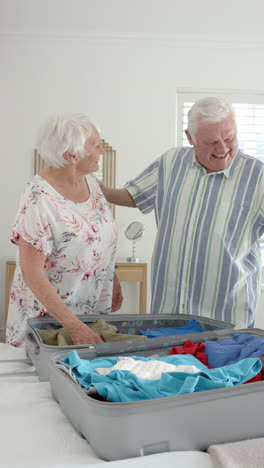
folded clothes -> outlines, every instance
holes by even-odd
[[[108,400],[114,402],[122,402],[135,401],[179,395],[195,392],[229,387],[241,384],[253,377],[260,371],[262,365],[259,359],[245,359],[236,364],[216,369],[209,369],[192,355],[173,355],[157,358],[157,360],[177,366],[195,366],[199,371],[198,373],[182,372],[164,372],[158,380],[146,380],[139,377],[132,372],[125,370],[113,370],[104,376],[99,374],[95,369],[110,368],[115,366],[120,358],[118,357],[105,357],[99,358],[89,361],[80,358],[75,349],[68,354],[64,360],[65,365],[70,366],[76,378],[84,388],[88,388],[93,387],[102,396]],[[134,355],[132,359],[145,362],[153,361],[152,359]]]
[[[114,371],[123,370],[131,372],[135,375],[145,380],[159,380],[164,372],[182,372],[194,374],[200,372],[200,369],[193,365],[174,365],[170,363],[165,362],[159,359],[148,359],[147,361],[137,360],[133,358],[129,357],[119,357],[115,365],[110,368],[106,368],[104,367],[100,368],[96,367],[96,372],[103,376],[105,376]]]
[[[52,346],[63,346],[72,345],[73,343],[70,337],[67,332],[64,328],[60,328],[58,329],[36,329],[37,332],[40,337],[43,344],[46,344]]]
[[[205,342],[193,343],[189,340],[187,340],[184,344],[183,346],[176,347],[176,346],[171,349],[169,353],[169,355],[176,354],[189,354],[194,356],[205,365],[209,368],[213,368],[212,367],[208,365],[208,361],[206,352],[205,351]],[[261,371],[256,375],[250,379],[246,382],[244,383],[249,383],[258,381],[262,380],[263,368],[263,366],[261,370]],[[263,365],[262,357],[261,356],[259,357]]]
[[[184,344],[183,346],[174,347],[170,350],[169,355],[178,354],[189,354],[194,356],[205,365],[208,367],[207,356],[205,352],[205,344],[204,342],[194,343],[189,340],[187,340]]]
[[[104,342],[112,342],[134,340],[141,339],[145,339],[145,337],[140,335],[136,335],[124,334],[118,333],[117,327],[109,324],[102,319],[97,319],[90,327],[95,333],[99,334]],[[57,346],[61,346],[74,345],[70,337],[67,332],[63,327],[58,329],[47,329],[49,330],[36,329],[43,343],[48,345]]]
[[[116,342],[121,341],[136,340],[144,338],[143,336],[138,335],[124,334],[118,333],[118,329],[115,325],[111,325],[106,322],[102,319],[97,319],[90,327],[92,330],[100,335],[104,342]]]
[[[193,319],[189,321],[184,325],[179,327],[173,327],[159,328],[143,330],[139,330],[139,333],[147,337],[148,338],[152,338],[166,336],[182,335],[187,334],[198,333],[203,332],[205,331],[195,319]]]
[[[185,325],[178,327],[174,327],[158,328],[146,330],[139,330],[139,335],[124,334],[118,333],[117,326],[108,324],[104,319],[99,319],[89,326],[95,333],[99,334],[104,342],[113,342],[133,340],[166,336],[172,336],[177,335],[190,334],[205,331],[195,319],[188,321]],[[43,343],[52,346],[62,346],[73,345],[71,338],[64,328],[54,329],[36,329]]]
[[[208,365],[214,367],[219,367],[235,363],[242,359],[250,357],[258,357],[264,355],[264,339],[259,337],[247,334],[239,333],[234,333],[232,338],[220,340],[212,341],[206,341],[205,344],[206,349],[205,350],[208,360]]]

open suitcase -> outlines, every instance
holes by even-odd
[[[69,351],[62,351],[50,359],[50,382],[53,395],[60,404],[63,411],[75,427],[89,442],[99,457],[108,460],[114,460],[140,456],[162,452],[184,450],[194,450],[205,451],[209,445],[225,443],[264,436],[264,381],[224,388],[149,400],[128,402],[123,403],[99,401],[89,396],[80,384],[75,382],[66,372],[57,366],[58,361],[63,361]],[[159,347],[154,347],[154,341],[145,343],[145,350],[124,351],[123,356],[152,356],[157,352],[160,356],[167,355],[171,346],[182,346],[188,338],[195,343],[208,340],[219,340],[232,337],[234,330],[225,330],[189,336],[175,337],[168,343],[160,342]],[[78,349],[79,358],[90,360],[100,356],[100,350],[91,358],[90,350],[85,349]],[[235,331],[259,337],[264,339],[264,331],[256,329],[244,329]]]
[[[140,315],[136,314],[130,315],[119,314],[97,315],[79,315],[80,320],[89,326],[98,319],[103,319],[108,323],[117,327],[118,333],[131,334],[138,334],[138,330],[143,330],[166,327],[181,327],[194,318],[206,333],[215,330],[229,329],[234,328],[233,324],[203,317],[185,314],[174,315],[170,314],[166,315],[164,314],[160,315],[152,314]],[[94,345],[84,345],[52,346],[43,343],[38,331],[53,328],[57,329],[61,327],[55,319],[48,317],[37,317],[28,320],[28,328],[26,338],[27,353],[32,362],[35,366],[41,381],[45,381],[49,380],[49,371],[48,362],[50,357],[60,351],[64,351],[68,352],[72,349],[85,349],[91,358],[93,358],[95,349]],[[125,349],[128,351],[136,348],[142,345],[144,350],[143,339],[139,344],[137,341],[119,342],[111,343],[107,342],[99,345],[100,354],[116,354]],[[164,340],[164,338],[150,338],[153,347],[158,347]],[[148,337],[145,341],[149,341]]]

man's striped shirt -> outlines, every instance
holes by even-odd
[[[135,179],[127,183],[125,187],[132,196],[138,208],[145,214],[155,209],[156,222],[158,230],[152,260],[152,298],[151,313],[193,314],[234,323],[237,327],[246,327],[252,324],[255,316],[260,287],[261,254],[258,240],[264,232],[264,165],[257,159],[244,154],[239,151],[227,169],[209,174],[197,161],[192,148],[173,148],[155,161]]]

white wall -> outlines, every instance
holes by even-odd
[[[215,2],[191,2],[192,6],[200,4],[198,31],[188,35],[188,23],[195,25],[186,6],[184,19],[176,15],[180,2],[168,2],[167,20],[170,27],[166,32],[163,1],[156,1],[152,17],[147,16],[146,2],[142,2],[142,15],[152,21],[145,22],[146,30],[149,24],[159,24],[159,14],[162,19],[163,30],[139,32],[137,19],[143,17],[133,9],[135,32],[129,34],[119,31],[126,31],[121,15],[125,10],[116,10],[116,15],[111,14],[111,19],[118,18],[118,34],[114,34],[113,21],[109,30],[104,15],[98,18],[100,5],[122,6],[119,1],[99,2],[69,0],[63,2],[64,7],[63,14],[59,12],[60,1],[47,2],[18,0],[0,0],[0,98],[1,160],[2,178],[0,186],[0,205],[1,219],[0,242],[0,318],[4,314],[4,272],[6,260],[14,260],[16,249],[8,240],[21,191],[33,172],[33,151],[37,129],[41,121],[54,112],[86,112],[99,123],[104,137],[117,151],[117,187],[134,176],[163,152],[175,144],[175,107],[177,87],[251,89],[264,89],[264,36],[257,35],[261,30],[259,22],[264,12],[264,5],[260,1],[252,19],[250,9],[254,2],[250,2],[238,24],[235,10],[231,9],[233,22],[229,19],[225,25],[222,12],[218,22],[214,17],[217,35],[213,34],[211,13],[201,11],[201,3],[207,7]],[[137,253],[149,264],[155,236],[155,224],[153,215],[142,216],[138,210],[117,207],[116,216],[120,234],[118,257],[126,257],[131,252],[131,244],[123,237],[123,230],[132,219],[142,221],[145,226],[145,236],[137,245]],[[85,23],[100,25],[101,17],[104,29],[89,28],[85,32]],[[207,22],[209,35],[202,26],[203,17]],[[222,20],[222,28],[229,36],[220,36]],[[247,37],[243,31],[257,32]],[[78,16],[81,26],[73,24]],[[226,7],[232,4],[240,5],[235,1],[226,3]],[[134,27],[130,16],[129,31]],[[175,22],[170,21],[175,12]],[[249,19],[256,22],[249,25]],[[181,35],[176,36],[179,27]],[[234,28],[238,25],[237,36]],[[140,7],[137,1],[134,8]],[[127,7],[130,2],[124,0]]]

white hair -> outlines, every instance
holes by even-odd
[[[232,105],[228,102],[221,98],[213,97],[206,97],[200,99],[193,104],[188,113],[188,130],[192,137],[194,136],[198,122],[209,123],[213,123],[220,122],[226,118],[228,114],[231,114],[235,121],[235,113]]]
[[[78,154],[82,157],[85,155],[84,145],[88,138],[92,136],[95,131],[100,132],[96,125],[94,124],[88,116],[81,114],[73,114],[69,115],[53,115],[41,126],[37,142],[37,150],[48,167],[53,167],[57,168],[67,165],[67,161],[64,157],[64,153],[67,152],[74,156]]]

